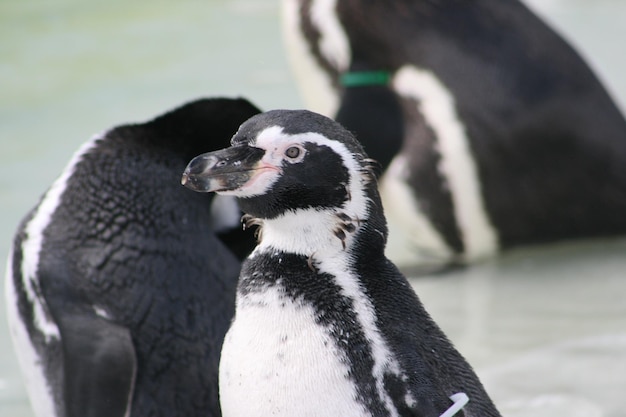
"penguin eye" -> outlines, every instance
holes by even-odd
[[[286,148],[285,154],[288,158],[293,159],[299,158],[297,157],[300,156],[301,150],[300,148],[295,146],[292,146],[287,149]]]

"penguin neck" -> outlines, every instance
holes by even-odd
[[[313,258],[343,257],[347,255],[354,241],[355,237],[367,220],[366,210],[359,212],[331,209],[323,209],[309,208],[289,211],[275,218],[262,220],[261,239],[256,250],[262,252],[276,250]]]

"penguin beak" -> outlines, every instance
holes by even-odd
[[[200,155],[191,160],[184,171],[181,182],[185,187],[198,192],[223,192],[237,190],[243,187],[250,182],[257,176],[268,169],[277,170],[279,169],[262,162],[265,151],[262,149],[245,145],[240,145]]]

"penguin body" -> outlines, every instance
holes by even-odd
[[[277,110],[255,116],[243,124],[232,139],[230,148],[198,156],[190,162],[183,176],[183,183],[192,190],[236,196],[250,223],[259,225],[259,244],[243,264],[237,291],[235,316],[224,342],[220,364],[220,402],[225,417],[257,415],[298,416],[440,416],[452,406],[451,396],[465,392],[470,400],[463,410],[463,416],[495,416],[499,414],[471,368],[428,315],[406,279],[384,255],[387,233],[383,209],[377,190],[373,161],[369,160],[354,137],[337,123],[323,116],[306,111]]]
[[[185,105],[147,123],[116,127],[94,138],[80,149],[34,209],[25,217],[16,234],[7,269],[7,290],[10,327],[36,416],[220,416],[217,394],[217,369],[220,346],[233,312],[236,280],[240,266],[238,255],[253,247],[253,237],[228,231],[230,219],[211,211],[212,198],[189,192],[179,185],[179,176],[190,156],[226,145],[232,129],[259,110],[243,99],[202,99]],[[220,227],[227,236],[228,246],[216,234]],[[161,186],[154,192],[157,181]]]
[[[385,171],[380,187],[390,223],[391,253],[398,262],[472,262],[511,247],[578,238],[618,235],[626,232],[626,221],[621,214],[626,206],[626,171],[621,168],[626,160],[626,121],[594,73],[570,45],[517,0],[494,2],[486,0],[438,2],[400,0],[376,4],[350,0],[284,0],[286,39],[297,71],[301,68],[310,92],[325,92],[310,101],[314,108],[332,116],[357,136],[371,157],[380,161]]]

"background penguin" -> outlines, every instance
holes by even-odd
[[[16,350],[23,368],[31,401],[38,416],[220,416],[217,394],[217,365],[222,341],[234,310],[235,287],[241,261],[234,255],[254,248],[254,237],[235,232],[228,235],[229,248],[216,236],[216,229],[227,231],[232,223],[239,225],[240,213],[233,198],[219,198],[193,193],[180,186],[180,175],[189,159],[198,153],[226,146],[234,128],[259,110],[243,99],[201,99],[187,104],[149,122],[113,128],[84,145],[34,209],[24,219],[17,232],[7,268],[8,313]],[[218,199],[227,210],[216,210]]]
[[[558,35],[518,0],[492,1],[488,0],[452,1],[399,0],[372,3],[355,0],[284,0],[285,35],[295,71],[312,108],[334,117],[357,136],[370,156],[380,161],[387,172],[380,183],[390,225],[390,255],[400,263],[473,261],[513,246],[576,238],[615,235],[626,232],[626,133],[626,120],[584,60]]]
[[[256,115],[241,126],[231,141],[232,147],[198,156],[190,162],[183,176],[183,184],[194,190],[236,196],[250,223],[260,225],[260,243],[243,264],[238,286],[235,317],[224,342],[220,364],[220,402],[225,417],[257,415],[290,416],[441,416],[452,406],[451,395],[465,393],[470,399],[461,412],[444,414],[471,417],[499,415],[474,372],[427,314],[406,279],[384,255],[387,231],[372,164],[355,138],[337,123],[325,117],[311,112],[278,110]]]

